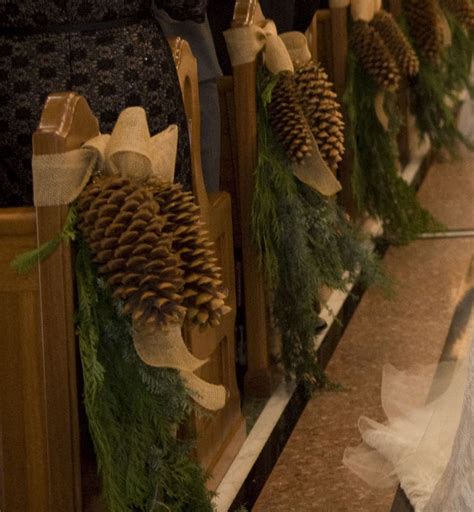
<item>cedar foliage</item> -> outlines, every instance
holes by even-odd
[[[205,486],[206,477],[196,462],[190,458],[190,446],[174,436],[176,429],[188,416],[190,409],[189,399],[179,375],[175,370],[149,367],[142,362],[134,351],[130,321],[120,311],[93,264],[87,243],[79,238],[76,262],[76,270],[78,301],[77,325],[84,380],[84,401],[102,483],[103,495],[107,510],[115,512],[141,511],[146,512],[189,512],[212,512],[211,496]]]
[[[468,140],[457,128],[456,107],[459,102],[459,93],[466,87],[472,97],[474,86],[471,82],[470,73],[471,62],[474,55],[473,39],[450,13],[446,11],[446,17],[451,30],[452,38],[452,44],[444,53],[442,58],[438,63],[434,63],[424,57],[419,49],[415,46],[418,52],[420,60],[420,70],[417,81],[413,84],[410,90],[410,109],[416,120],[416,125],[421,137],[425,135],[429,137],[432,147],[435,152],[446,150],[451,157],[457,157],[460,144],[474,150],[474,143]],[[401,27],[408,33],[406,18],[402,18]]]
[[[253,235],[268,286],[273,297],[272,312],[282,337],[282,362],[287,376],[301,380],[308,392],[328,383],[318,364],[314,341],[317,323],[317,315],[314,304],[323,301],[320,292],[323,286],[344,290],[355,280],[360,277],[365,284],[385,281],[376,259],[364,245],[360,236],[335,201],[324,197],[295,178],[291,169],[291,165],[269,124],[267,107],[271,99],[271,91],[278,77],[271,78],[263,73],[259,75],[258,133],[259,141],[259,151],[252,214]]]
[[[391,124],[389,131],[385,131],[380,124],[375,111],[374,100],[378,92],[378,87],[366,74],[356,60],[355,55],[350,52],[348,62],[348,75],[345,101],[350,123],[350,144],[353,156],[352,177],[352,187],[358,208],[381,220],[383,224],[385,237],[393,243],[406,243],[414,239],[423,232],[437,230],[441,227],[426,210],[419,205],[415,192],[398,174],[397,161],[397,150],[395,141],[399,126],[395,104],[396,99],[386,94],[385,106],[388,111]]]

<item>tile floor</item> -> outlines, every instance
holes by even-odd
[[[373,491],[345,468],[341,461],[345,447],[359,443],[357,420],[361,413],[382,421],[383,415],[380,403],[380,388],[381,368],[387,361],[401,368],[435,362],[440,358],[456,306],[464,292],[465,282],[474,252],[474,237],[465,237],[419,240],[406,247],[391,247],[385,257],[385,266],[395,280],[396,298],[389,299],[376,289],[369,290],[360,303],[328,367],[329,376],[346,387],[346,391],[318,394],[307,406],[253,509],[254,512],[387,512],[391,509],[396,489]],[[431,169],[419,193],[420,200],[451,230],[474,230],[474,155],[467,155],[462,162],[435,164]]]

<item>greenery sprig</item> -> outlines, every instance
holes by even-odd
[[[206,476],[191,455],[191,445],[175,436],[177,429],[188,417],[190,410],[189,398],[178,372],[170,369],[148,367],[140,360],[134,349],[129,319],[122,314],[99,278],[91,260],[87,244],[79,238],[76,259],[76,272],[78,300],[77,323],[84,380],[84,401],[102,482],[103,496],[108,510],[116,512],[140,511],[147,512],[189,512],[212,512],[211,495],[205,488]]]
[[[445,149],[451,157],[456,157],[459,152],[459,146],[464,145],[474,150],[474,141],[470,141],[459,131],[457,124],[456,107],[459,103],[459,94],[465,87],[472,97],[474,90],[470,75],[472,59],[474,55],[474,44],[473,35],[468,32],[450,12],[444,11],[451,31],[451,45],[444,51],[441,59],[437,62],[432,62],[423,57],[418,48],[414,45],[420,60],[420,70],[418,78],[411,84],[410,93],[410,109],[416,120],[416,124],[421,137],[428,136],[433,150],[437,153]],[[401,26],[409,39],[410,37],[406,21],[402,16],[400,22]]]
[[[380,219],[383,223],[385,237],[392,243],[406,243],[414,239],[423,232],[441,230],[442,226],[418,202],[415,191],[403,179],[399,174],[398,163],[398,151],[395,143],[400,124],[395,94],[385,93],[385,111],[389,118],[389,130],[384,130],[377,117],[375,109],[375,98],[378,93],[378,88],[358,63],[353,53],[349,51],[347,85],[344,99],[349,119],[349,145],[352,152],[352,188],[358,209]]]
[[[75,207],[70,207],[66,219],[64,226],[60,233],[57,233],[51,240],[47,241],[38,247],[30,251],[28,251],[17,256],[11,263],[11,267],[18,273],[23,274],[30,272],[33,268],[56,251],[62,242],[68,243],[74,240],[76,233],[75,228],[77,217],[77,213]]]
[[[259,75],[258,140],[259,146],[258,165],[256,170],[252,220],[253,235],[272,300],[272,313],[282,338],[282,363],[289,378],[295,377],[304,384],[308,392],[327,384],[327,379],[318,364],[314,340],[317,323],[317,302],[324,302],[321,293],[324,286],[346,290],[351,282],[360,277],[365,283],[384,282],[384,278],[376,259],[363,244],[360,236],[335,201],[324,197],[295,178],[289,161],[270,129],[267,116],[267,106],[271,98],[271,92],[277,78],[262,71]]]

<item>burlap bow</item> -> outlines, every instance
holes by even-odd
[[[58,154],[34,156],[32,162],[34,186],[34,198],[36,206],[48,206],[69,204],[77,198],[94,172],[109,175],[119,175],[138,181],[144,181],[152,176],[157,176],[164,181],[173,182],[178,138],[178,127],[173,125],[151,138],[149,131],[145,111],[139,107],[131,107],[121,113],[111,135],[100,135],[86,142],[80,149]],[[137,353],[144,362],[151,366],[175,369],[179,371],[193,399],[203,407],[210,410],[218,410],[224,406],[226,397],[225,387],[209,384],[193,374],[208,361],[195,358],[187,349],[182,336],[182,325],[174,324],[166,330],[141,331],[134,329],[134,343]]]
[[[258,54],[263,51],[264,64],[271,73],[276,74],[283,72],[294,72],[295,65],[302,65],[310,59],[311,55],[304,35],[294,32],[279,36],[275,25],[273,21],[264,19],[262,13],[258,10],[256,18],[261,20],[259,24],[229,29],[224,33],[231,61],[234,66],[254,62]],[[341,185],[324,161],[314,138],[312,137],[312,153],[300,163],[292,164],[293,173],[299,180],[326,196],[332,196],[341,190]]]

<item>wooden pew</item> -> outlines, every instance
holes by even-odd
[[[82,511],[81,473],[77,385],[77,358],[73,319],[73,276],[70,247],[64,244],[50,257],[41,263],[38,269],[26,275],[19,275],[10,268],[10,263],[15,256],[51,238],[62,228],[68,210],[65,206],[35,208],[0,209],[0,234],[2,250],[0,254],[0,310],[1,352],[0,356],[1,444],[0,448],[1,478],[0,508],[4,510],[32,512],[47,512],[59,510]],[[98,134],[98,125],[84,99],[74,93],[51,94],[46,101],[38,130],[33,136],[33,151],[37,154],[50,154],[74,149],[90,138]]]
[[[78,372],[79,362],[73,322],[74,300],[74,279],[70,246],[64,244],[35,270],[25,275],[18,275],[9,265],[15,256],[52,238],[63,226],[68,210],[65,206],[35,208],[6,208],[0,210],[0,333],[0,411],[0,510],[34,512],[101,510],[100,504],[90,498],[86,483],[81,481],[81,470],[87,470],[79,425]],[[185,333],[195,354],[200,357],[210,357],[210,361],[202,370],[202,376],[214,383],[223,383],[230,390],[227,406],[213,417],[194,421],[193,430],[197,437],[197,456],[205,468],[214,473],[209,487],[214,488],[243,441],[245,430],[235,378],[234,347],[234,315],[229,313],[220,327],[200,336],[192,332]],[[209,225],[223,269],[224,281],[230,292],[229,299],[232,307],[235,303],[230,202],[227,194],[215,194],[207,198],[199,162],[199,111],[196,66],[188,45],[182,41],[174,46],[175,55],[193,137],[193,189]],[[59,93],[48,96],[38,129],[33,136],[33,150],[35,154],[51,154],[75,149],[99,133],[98,124],[85,99],[74,93]]]
[[[221,185],[232,195],[234,226],[234,241],[239,260],[237,264],[242,276],[242,289],[238,291],[242,296],[243,310],[245,321],[245,338],[247,357],[247,371],[245,377],[245,393],[250,396],[268,397],[281,378],[274,362],[273,353],[278,351],[278,344],[270,326],[268,302],[263,277],[258,265],[258,255],[252,242],[251,218],[254,183],[254,174],[257,163],[257,112],[256,95],[258,59],[251,63],[233,67],[233,77],[223,77],[219,84],[220,100],[222,116],[222,150]],[[236,0],[232,27],[251,25],[263,20],[258,19],[257,0]]]
[[[225,385],[230,394],[225,407],[212,416],[206,417],[195,417],[193,421],[193,431],[197,439],[197,457],[204,469],[213,475],[208,485],[212,490],[216,488],[246,437],[245,423],[240,410],[240,397],[235,375],[235,331],[236,303],[231,201],[228,192],[206,193],[201,164],[200,141],[200,113],[197,71],[196,61],[188,44],[181,37],[170,41],[181,86],[191,139],[191,156],[193,172],[193,191],[209,229],[223,273],[224,284],[230,292],[228,302],[233,311],[224,317],[219,327],[201,332],[197,329],[188,330],[185,334],[192,352],[197,357],[211,359],[199,373],[204,379],[213,383]]]
[[[346,88],[346,83],[348,48],[348,18],[350,14],[348,7],[331,7],[327,9],[318,10],[316,14],[317,52],[318,60],[323,66],[327,72],[330,80],[332,81],[344,114],[346,127],[348,124],[343,103],[343,99]],[[338,178],[343,188],[338,195],[338,200],[352,217],[356,217],[357,211],[352,193],[351,176],[351,163],[350,152],[346,150],[343,159],[339,164],[338,173]],[[346,132],[346,141],[348,140]]]
[[[398,137],[398,144],[400,159],[400,161],[402,168],[407,164],[411,158],[410,151],[410,139],[414,140],[418,138],[414,124],[410,119],[409,104],[409,95],[410,93],[408,85],[403,83],[399,95],[399,101],[402,123],[402,125]],[[397,20],[401,16],[402,10],[402,0],[389,0],[386,6],[384,6],[393,16]]]

